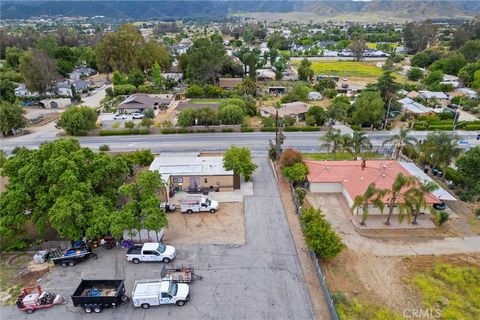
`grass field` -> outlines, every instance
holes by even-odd
[[[312,61],[312,68],[314,71],[315,75],[334,75],[342,77],[357,77],[374,78],[378,78],[383,72],[383,70],[377,67],[376,64],[378,62],[368,62],[346,61]],[[293,66],[298,67],[301,61],[292,61]]]

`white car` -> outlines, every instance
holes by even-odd
[[[143,119],[144,117],[145,116],[141,113],[136,112],[131,114],[132,115],[132,119]]]
[[[124,114],[115,114],[113,118],[115,120],[123,120],[127,119],[127,116]]]

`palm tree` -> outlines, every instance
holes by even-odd
[[[426,195],[439,188],[435,182],[431,181],[425,181],[419,185],[415,185],[405,192],[404,197],[404,202],[400,209],[399,222],[403,221],[404,214],[406,213],[408,221],[413,224],[417,224],[417,218],[420,213],[421,209],[429,209],[430,213],[435,214],[436,210],[431,206],[427,202]]]
[[[368,137],[364,131],[355,131],[352,136],[351,141],[353,147],[354,153],[355,157],[356,156],[362,152],[362,150],[366,150],[370,151],[372,149],[372,145],[369,138]]]
[[[410,130],[407,129],[402,127],[399,133],[394,135],[388,139],[383,142],[382,146],[386,145],[384,144],[392,143],[395,149],[395,159],[398,160],[401,156],[402,155],[403,149],[406,145],[411,146],[413,147],[416,142],[417,144],[417,139],[408,135],[408,134]]]
[[[363,195],[359,195],[355,197],[354,202],[352,206],[352,211],[356,209],[356,213],[357,215],[361,206],[362,210],[362,216],[361,225],[365,225],[366,221],[368,217],[369,210],[369,206],[372,205],[379,208],[382,213],[384,208],[384,203],[382,199],[386,194],[386,190],[376,188],[375,183],[371,182],[368,186],[366,190]]]
[[[256,94],[256,84],[254,80],[251,77],[247,76],[238,86],[239,91],[241,94],[245,94],[255,96]]]
[[[444,173],[446,170],[454,159],[459,156],[462,150],[458,145],[459,137],[446,132],[434,132],[436,133],[429,134],[421,145],[421,149],[425,154],[427,161],[431,161],[432,167],[441,167]]]
[[[333,158],[335,161],[337,151],[341,148],[344,143],[344,139],[339,129],[335,130],[330,130],[320,139],[326,143],[322,143],[322,147],[326,147],[327,148],[327,152],[330,151],[330,147],[332,147],[331,151],[333,154]]]
[[[391,190],[387,190],[387,194],[390,196],[389,203],[389,210],[387,219],[385,223],[387,225],[391,224],[390,223],[390,219],[392,214],[398,198],[401,193],[401,190],[406,187],[410,187],[415,185],[416,181],[416,179],[412,176],[406,176],[401,173],[399,173],[396,177],[395,181],[392,185]]]
[[[342,151],[345,152],[349,153],[353,155],[353,148],[352,150],[353,144],[352,135],[348,134],[346,134],[342,135],[341,147],[340,145]]]

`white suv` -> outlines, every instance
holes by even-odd
[[[132,115],[132,119],[143,119],[144,117],[145,116],[141,113],[135,112],[130,115]]]

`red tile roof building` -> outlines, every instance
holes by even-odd
[[[352,161],[305,161],[309,170],[308,179],[310,186],[310,192],[331,193],[339,192],[343,194],[349,206],[352,206],[355,197],[364,193],[370,183],[374,182],[377,188],[390,190],[398,173],[402,173],[406,176],[412,176],[398,161],[390,160],[367,160],[363,166],[363,160],[356,160]],[[428,203],[437,203],[441,201],[432,194],[428,194],[426,198]],[[403,200],[401,194],[396,203],[402,203]],[[383,201],[388,204],[388,194]]]

